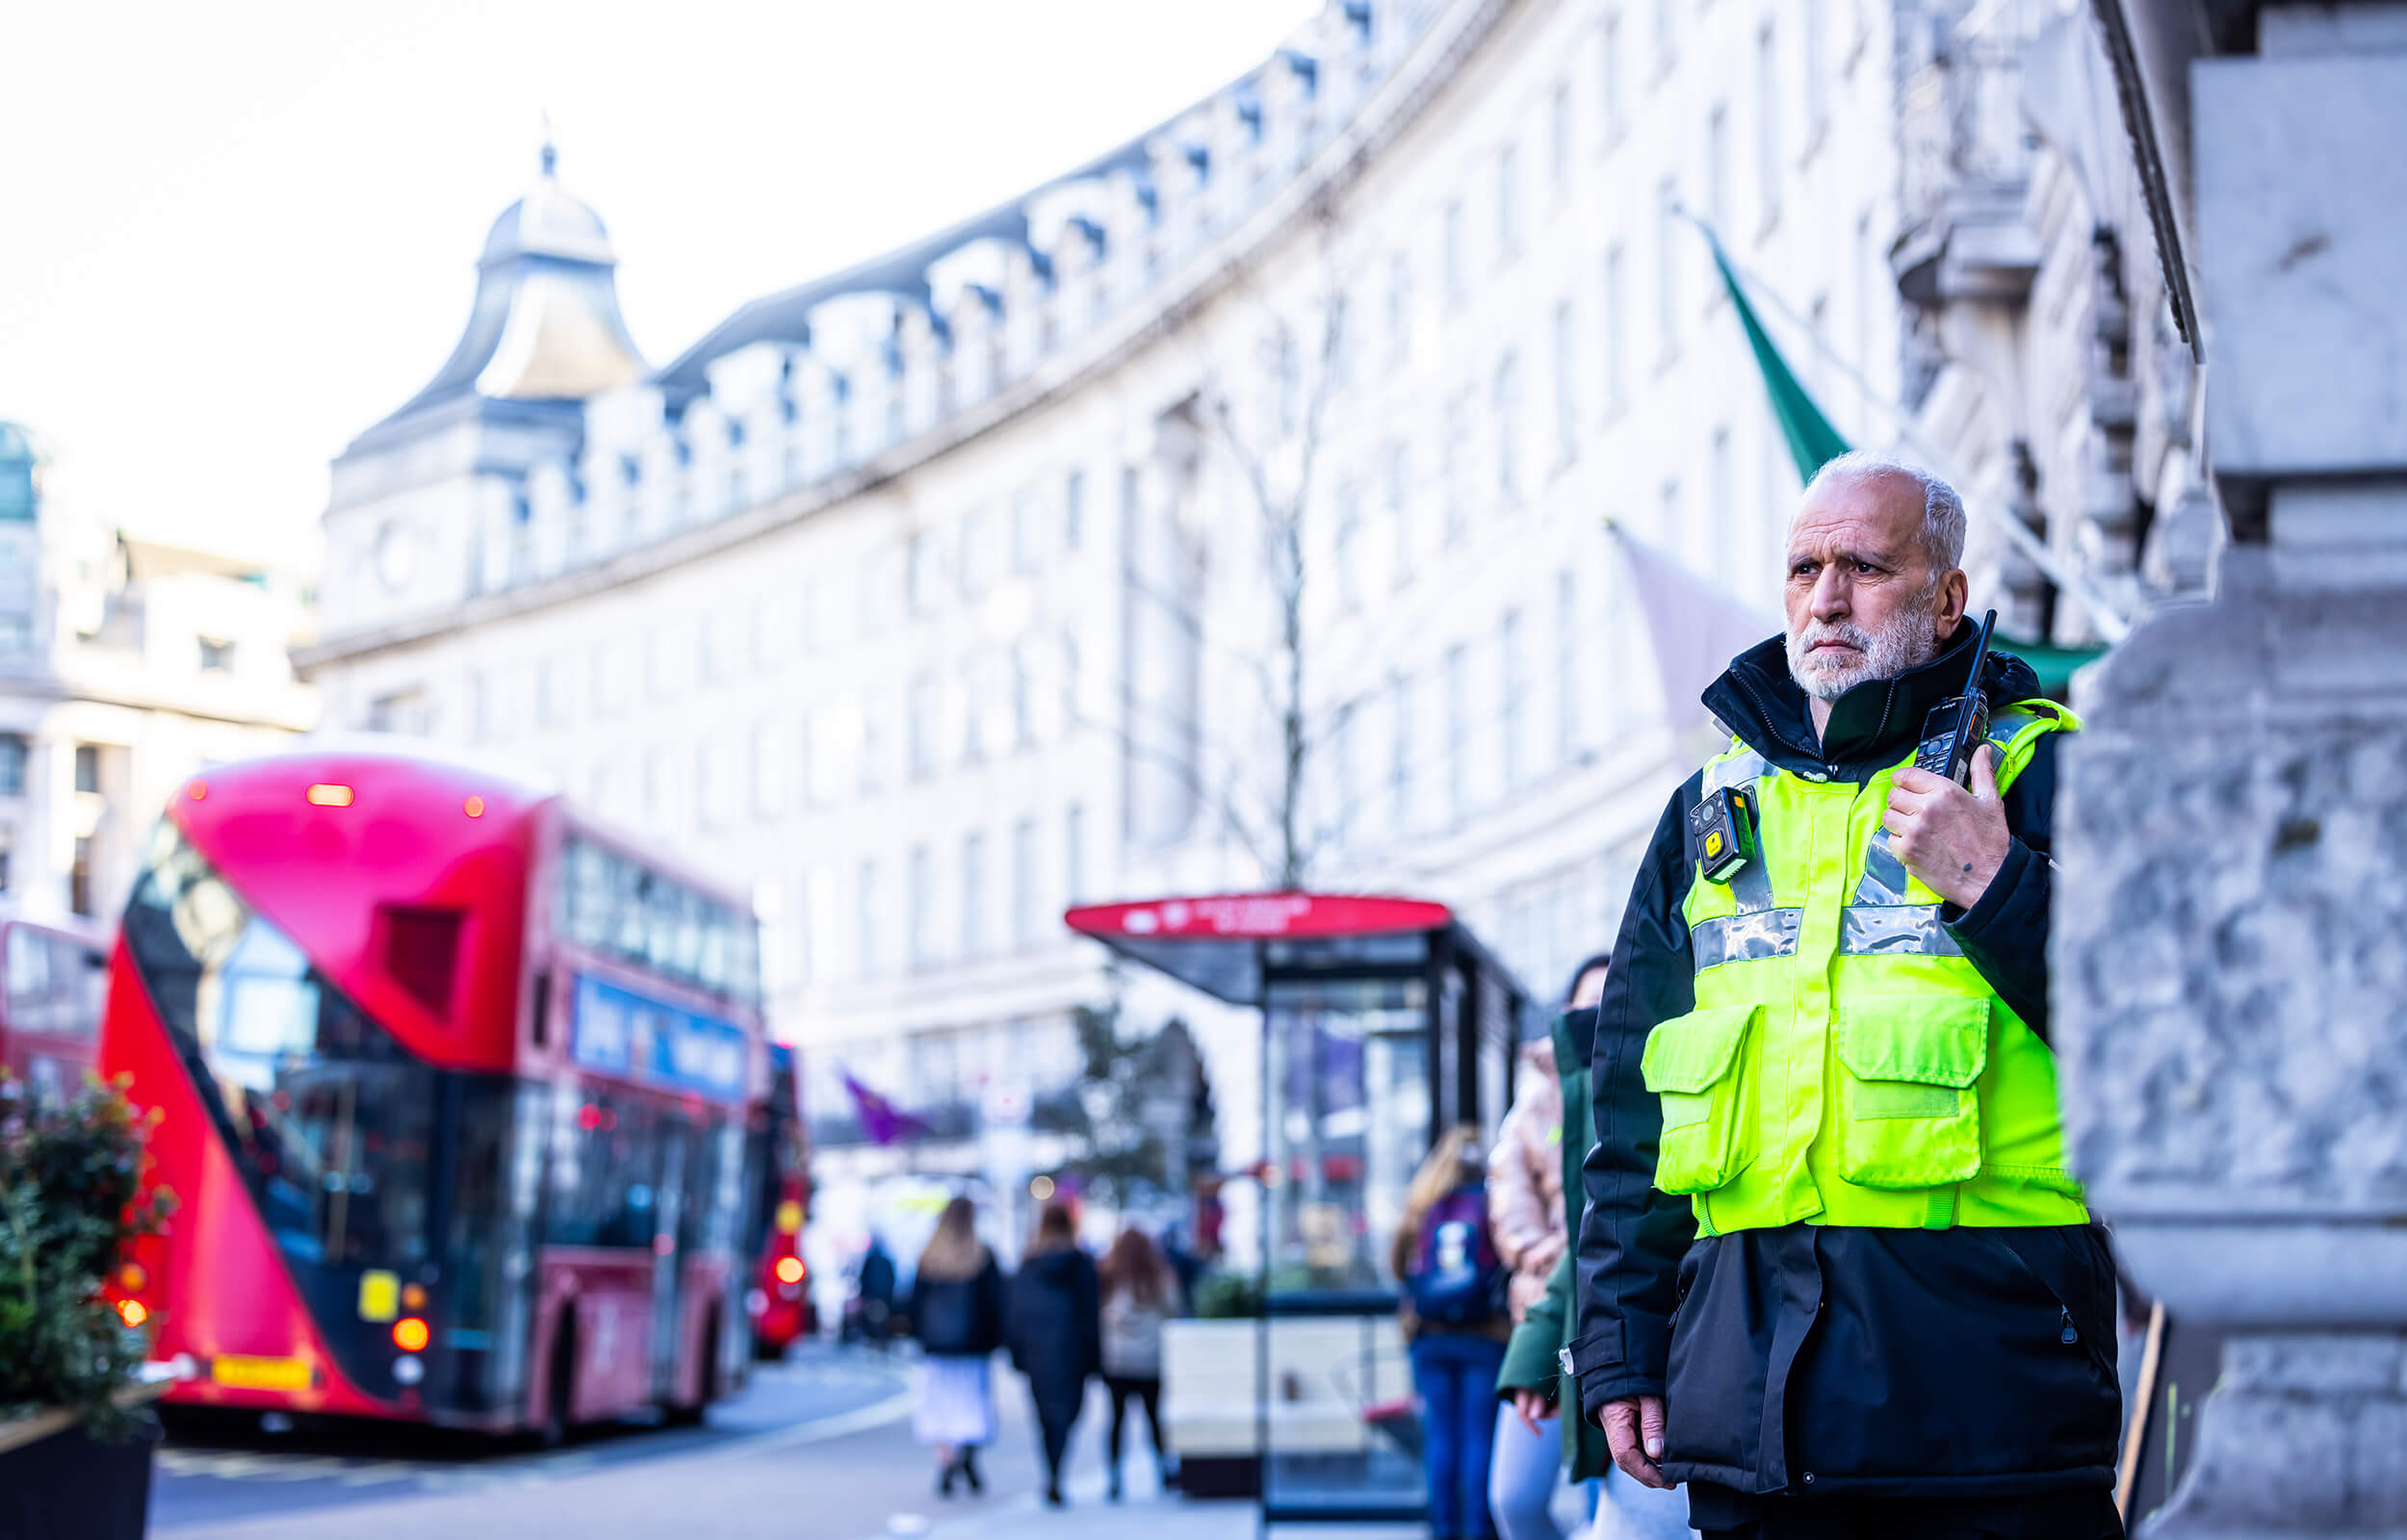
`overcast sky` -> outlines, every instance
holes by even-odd
[[[13,7],[8,86],[0,101],[0,417],[29,424],[53,451],[52,496],[157,536],[290,558],[313,534],[331,455],[430,378],[462,329],[485,228],[533,176],[544,111],[555,124],[563,185],[601,213],[616,244],[622,309],[648,359],[662,364],[738,304],[946,224],[1023,190],[1153,124],[1260,62],[1316,0],[789,0],[786,3],[414,0],[142,4]]]

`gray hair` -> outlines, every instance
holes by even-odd
[[[1921,490],[1925,514],[1919,539],[1932,566],[1932,581],[1961,564],[1967,534],[1967,515],[1959,495],[1948,481],[1922,467],[1875,451],[1856,449],[1837,455],[1821,466],[1805,489],[1807,496],[1825,482],[1902,480]]]

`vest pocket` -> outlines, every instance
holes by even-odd
[[[1918,994],[1864,997],[1841,1002],[1837,1050],[1842,1067],[1839,1174],[1855,1185],[1888,1189],[1920,1189],[1968,1180],[1980,1168],[1980,1140],[1978,1082],[1986,1065],[1989,1000]]]
[[[1701,1009],[1658,1024],[1648,1036],[1641,1064],[1644,1085],[1662,1100],[1662,1126],[1655,1186],[1669,1194],[1716,1191],[1743,1168],[1739,1094],[1742,1077],[1735,1071],[1740,1050],[1762,1011],[1761,1006],[1738,1005]]]

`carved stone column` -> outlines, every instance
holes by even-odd
[[[2407,1536],[2407,294],[2395,267],[2407,231],[2407,167],[2394,152],[2407,98],[2407,9],[2340,6],[2264,9],[2254,56],[2197,61],[2189,75],[2196,244],[2209,347],[2208,448],[2232,531],[2212,601],[2159,610],[2102,667],[2083,704],[2090,726],[2067,755],[2055,953],[2058,1032],[2073,1156],[2135,1276],[2179,1319],[2229,1330],[2221,1384],[2201,1409],[2193,1467],[2145,1537]]]

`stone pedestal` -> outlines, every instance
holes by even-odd
[[[2209,368],[2207,446],[2236,540],[2222,553],[2213,600],[2157,612],[2100,669],[2080,704],[2090,726],[2066,754],[2055,937],[2055,1015],[2072,1155],[2132,1271],[2175,1318],[2229,1331],[2221,1383],[2200,1411],[2193,1466],[2143,1538],[2320,1535],[2407,1537],[2407,287],[2397,283],[2396,252],[2407,243],[2407,163],[2394,152],[2407,105],[2407,53],[2370,45],[2353,13],[2399,7],[2265,8],[2259,54],[2192,65],[2192,157]]]

